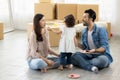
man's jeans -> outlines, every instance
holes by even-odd
[[[42,69],[47,67],[48,66],[46,62],[44,60],[37,58],[32,58],[28,59],[28,64],[31,69]],[[55,63],[53,67],[54,68],[55,68],[59,67],[60,63],[59,58],[53,57],[47,59],[54,61]]]
[[[76,53],[72,55],[72,61],[73,65],[75,65],[86,70],[92,71],[91,70],[91,68],[94,66],[98,67],[100,69],[104,68],[108,66],[109,66],[109,62],[107,57],[105,55],[91,54],[86,54],[78,52],[76,52]]]

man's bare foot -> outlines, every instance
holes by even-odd
[[[62,71],[63,71],[63,66],[61,65],[57,68]]]

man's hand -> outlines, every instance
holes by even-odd
[[[95,49],[91,49],[91,50],[86,51],[89,53],[95,53],[96,50]]]
[[[81,53],[92,54],[90,53],[95,53],[95,49],[90,49],[92,50],[80,50]]]
[[[80,52],[82,53],[86,53],[86,50],[82,50],[81,48]]]

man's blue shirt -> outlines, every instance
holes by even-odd
[[[105,50],[103,54],[104,55],[106,55],[108,57],[109,61],[110,64],[113,60],[111,55],[110,54],[109,46],[108,39],[108,35],[106,29],[104,27],[98,26],[95,24],[94,24],[92,36],[93,40],[93,42],[96,48],[98,48],[103,47]],[[81,36],[82,44],[81,42],[83,49],[88,50],[90,49],[88,43],[88,38],[87,40],[88,36],[88,28],[85,28],[82,32]]]

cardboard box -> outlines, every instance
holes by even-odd
[[[77,21],[78,19],[81,24],[82,20],[82,19],[84,11],[88,9],[93,9],[96,13],[96,21],[100,20],[99,19],[99,6],[94,4],[89,4],[91,5],[87,4],[78,4],[77,7]]]
[[[77,15],[76,12],[77,14],[77,4],[56,4],[56,18],[60,20],[63,20],[65,16],[69,14],[73,14],[76,19]]]
[[[59,46],[59,43],[61,34],[57,34],[50,31],[49,32],[49,38],[50,44],[53,48],[53,46],[56,47],[54,46]],[[59,29],[58,27],[52,27],[52,29],[56,30],[60,30]]]
[[[97,21],[99,22],[95,22],[96,24],[102,26],[107,30],[108,34],[108,39],[112,38],[111,37],[111,23],[109,22],[101,22]]]
[[[108,35],[108,39],[112,38],[111,37],[111,24],[112,23],[108,22],[107,23],[108,28],[107,26]]]
[[[60,27],[58,26],[64,25],[64,21],[62,20],[54,20],[48,21],[47,19],[46,24],[47,28],[48,26],[51,27]]]
[[[53,0],[39,0],[40,3],[49,3],[53,2]]]
[[[59,42],[60,40],[61,34],[57,34],[53,32],[49,31],[49,37],[50,45],[53,47],[59,46]],[[59,30],[59,26],[60,27],[64,25],[63,20],[55,20],[51,21],[46,21],[46,25],[50,27],[55,30]]]
[[[4,39],[3,38],[3,29],[4,31],[3,27],[3,24],[4,23],[0,22],[0,40]]]
[[[53,20],[55,16],[54,12],[55,14],[55,4],[53,3],[35,3],[34,8],[34,14],[40,13],[44,14],[46,19],[49,20]]]

